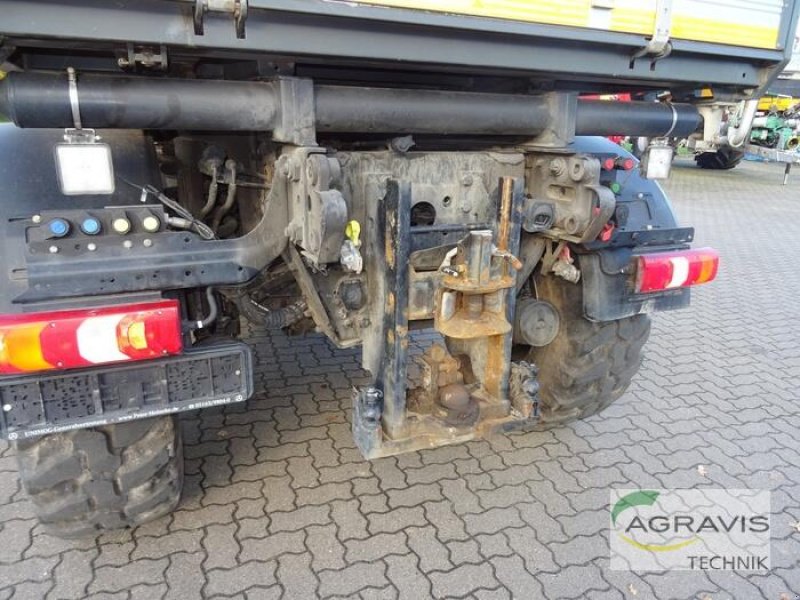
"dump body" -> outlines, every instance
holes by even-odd
[[[55,67],[51,51],[39,52],[45,48],[105,48],[120,42],[152,46],[156,52],[163,44],[172,58],[190,54],[232,59],[256,52],[275,64],[287,61],[323,78],[347,78],[344,67],[364,65],[396,71],[395,85],[410,71],[448,72],[437,84],[463,85],[466,74],[500,77],[520,75],[551,88],[569,86],[647,88],[714,86],[734,93],[762,86],[780,71],[790,58],[797,17],[797,3],[778,0],[701,2],[697,0],[647,1],[620,0],[549,2],[374,0],[359,2],[332,0],[259,0],[200,3],[189,0],[141,0],[110,3],[85,0],[67,3],[12,0],[3,3],[2,32],[10,44],[30,53],[30,66]],[[648,53],[636,57],[654,37],[670,43],[670,53],[652,62]],[[656,20],[656,10],[669,12],[669,18]],[[203,3],[212,9],[197,11]]]

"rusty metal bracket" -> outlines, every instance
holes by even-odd
[[[656,6],[654,28],[652,36],[645,46],[632,55],[629,68],[633,69],[638,58],[649,57],[651,61],[650,70],[655,70],[655,65],[657,61],[670,55],[672,50],[671,37],[673,4],[673,0],[656,0]]]
[[[315,286],[299,252],[293,245],[289,244],[282,254],[283,259],[294,276],[305,300],[312,317],[319,330],[338,345],[338,336]]]
[[[551,272],[554,265],[557,260],[568,243],[564,239],[555,244],[555,250],[553,247],[554,242],[548,241],[545,247],[544,257],[542,259],[542,264],[541,269],[542,273],[547,273]]]
[[[522,178],[502,177],[499,186],[499,217],[493,230],[472,231],[453,254],[451,272],[442,274],[438,285],[458,296],[456,306],[464,311],[457,326],[443,328],[445,346],[432,346],[421,358],[422,383],[409,392],[407,380],[411,228],[412,184],[389,179],[384,197],[374,204],[368,217],[367,244],[368,271],[375,279],[371,288],[372,302],[380,302],[383,312],[381,326],[364,339],[365,355],[371,356],[374,384],[354,391],[353,433],[358,447],[367,459],[480,438],[493,432],[532,424],[537,417],[535,368],[516,367],[513,391],[511,354],[516,296],[516,269],[524,266],[515,258],[519,251],[524,193]],[[456,323],[456,314],[442,321],[443,303],[436,305],[437,321]]]
[[[245,39],[245,24],[248,13],[248,0],[194,0],[193,16],[194,30],[195,34],[200,36],[204,35],[204,21],[205,17],[208,12],[221,13],[228,13],[233,16],[236,35],[238,39]]]

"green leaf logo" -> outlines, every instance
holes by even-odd
[[[653,490],[639,490],[639,491],[628,494],[616,502],[613,507],[611,513],[612,524],[616,526],[616,520],[619,515],[626,510],[638,506],[652,506],[656,501],[660,493]],[[665,552],[677,550],[689,545],[701,539],[696,536],[690,539],[674,544],[643,544],[632,539],[618,532],[618,536],[627,543],[639,549],[652,552]]]
[[[659,492],[650,490],[642,490],[625,495],[615,503],[611,513],[612,523],[616,525],[616,520],[619,514],[629,508],[640,506],[650,506],[654,504],[659,495]]]

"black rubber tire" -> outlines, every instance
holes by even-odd
[[[537,296],[551,303],[560,315],[560,327],[555,339],[547,346],[531,348],[527,358],[539,368],[541,424],[545,426],[562,424],[587,417],[605,409],[624,393],[641,364],[643,347],[649,336],[651,319],[644,314],[607,322],[591,322],[583,316],[581,285],[569,283],[555,276],[542,276],[537,274],[535,279]]]
[[[695,156],[695,161],[700,168],[714,170],[730,170],[737,166],[744,158],[746,152],[730,148],[722,148],[715,152],[705,152]]]
[[[16,446],[20,477],[40,520],[53,535],[68,538],[96,535],[104,531],[135,526],[170,513],[179,503],[183,479],[183,454],[179,425],[172,415],[119,424],[52,434],[17,442]]]

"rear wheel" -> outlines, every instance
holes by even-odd
[[[180,497],[183,475],[182,447],[178,424],[172,415],[119,424],[52,434],[19,442],[16,446],[20,477],[40,519],[50,532],[61,537],[76,537],[101,533],[102,531],[134,526],[167,514],[177,506]]]
[[[745,155],[744,151],[738,150],[731,148],[721,148],[715,152],[703,152],[695,157],[695,161],[700,168],[715,170],[727,170],[732,169],[738,165],[743,159]]]
[[[536,364],[539,370],[542,424],[560,424],[584,418],[604,410],[624,393],[641,364],[643,347],[649,336],[651,319],[646,315],[638,315],[613,321],[596,323],[587,320],[583,315],[581,286],[569,283],[557,277],[536,275],[535,281],[538,298],[550,302],[559,313],[560,327],[555,339],[548,345],[531,349],[527,360]]]

